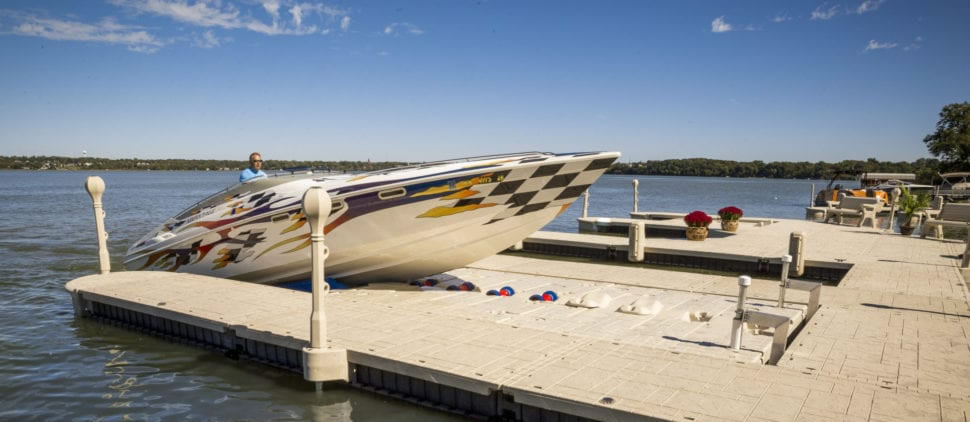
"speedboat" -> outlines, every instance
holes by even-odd
[[[359,174],[321,174],[309,172],[281,174],[236,184],[195,204],[142,237],[128,249],[124,262],[127,269],[187,272],[262,283],[277,283],[310,278],[310,229],[302,212],[302,197],[308,188],[318,185],[329,193],[333,206],[324,228],[325,241],[330,253],[325,263],[326,275],[348,285],[390,281],[406,281],[455,269],[507,249],[550,222],[593,184],[620,155],[617,151],[558,154],[530,152],[467,158],[427,163]]]

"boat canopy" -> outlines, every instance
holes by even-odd
[[[941,173],[940,176],[945,179],[948,178],[961,178],[970,177],[970,172],[952,172],[948,173]]]
[[[859,178],[864,181],[885,181],[889,180],[916,181],[916,175],[912,173],[881,173],[869,172],[864,174]]]

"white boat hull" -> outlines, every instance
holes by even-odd
[[[124,263],[130,269],[181,271],[265,283],[299,280],[309,278],[309,229],[300,210],[302,194],[315,184],[328,190],[336,206],[327,220],[325,241],[331,253],[325,263],[327,276],[349,284],[413,279],[454,269],[504,250],[544,226],[567,207],[619,157],[619,153],[595,153],[558,155],[530,153],[485,159],[437,164],[362,175],[333,177],[287,176],[252,184],[239,185],[206,200],[170,220],[132,246]]]

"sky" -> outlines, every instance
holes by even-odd
[[[159,159],[164,158],[243,159],[259,150],[265,159],[423,161],[519,151],[621,151],[626,162],[697,157],[745,161],[829,161],[875,158],[882,161],[910,161],[930,156],[921,139],[934,131],[942,106],[970,99],[970,1],[855,0],[851,1],[503,1],[483,0],[318,2],[311,0],[93,0],[87,1],[7,0],[0,2],[0,155],[45,155]]]

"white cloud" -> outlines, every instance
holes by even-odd
[[[889,42],[880,43],[874,40],[870,40],[868,44],[863,51],[877,50],[882,49],[891,49],[897,47],[898,45],[897,43]]]
[[[884,1],[885,0],[865,0],[856,8],[856,13],[861,14],[877,10]]]
[[[339,16],[348,17],[346,11],[320,3],[300,3],[284,0],[282,4],[277,0],[266,0],[259,4],[272,16],[272,22],[267,23],[253,17],[248,13],[244,13],[231,3],[224,3],[220,0],[109,0],[112,4],[129,8],[142,13],[148,13],[166,17],[185,23],[206,28],[243,29],[268,35],[307,35],[324,31],[316,25],[304,26],[307,16],[312,13],[323,15],[332,20]],[[280,20],[279,9],[283,4],[292,5],[288,10],[291,16],[292,25]]]
[[[712,21],[711,26],[711,32],[718,33],[727,32],[732,30],[732,25],[728,24],[724,19],[724,16],[720,16]]]
[[[266,12],[270,14],[275,20],[279,19],[279,11],[280,5],[278,1],[274,0],[263,1],[262,5]]]
[[[140,12],[150,13],[171,18],[181,22],[204,27],[219,27],[229,29],[241,28],[243,25],[240,19],[240,11],[230,3],[223,8],[219,2],[197,1],[192,4],[185,0],[109,0],[112,4],[130,8]]]
[[[42,18],[32,15],[16,13],[4,13],[15,21],[11,32],[17,35],[38,37],[52,40],[94,42],[121,45],[125,45],[129,50],[144,53],[155,53],[164,43],[146,31],[140,28],[119,24],[112,18],[105,18],[94,24],[49,18]]]
[[[811,20],[828,20],[832,18],[838,14],[838,10],[839,6],[837,5],[830,7],[827,9],[822,9],[827,5],[823,4],[823,5],[817,7],[811,14]]]
[[[772,22],[777,23],[781,23],[786,21],[791,20],[791,17],[786,14],[779,14],[772,18]]]
[[[295,5],[289,9],[289,13],[291,14],[294,25],[298,27],[302,26],[302,18],[303,10],[300,5]]]
[[[919,49],[923,40],[922,36],[917,36],[910,44],[904,47],[903,48],[904,51],[910,51],[912,50]]]
[[[761,29],[751,24],[749,24],[744,27],[745,32],[746,31],[757,31]]]
[[[402,23],[393,23],[387,26],[383,31],[385,35],[394,35],[405,32],[415,35],[420,35],[425,32],[420,28],[415,25],[408,23],[404,22]]]
[[[340,27],[342,31],[346,31],[350,28],[351,19],[349,16],[345,16],[341,19],[340,23]]]
[[[193,37],[192,45],[201,48],[209,49],[210,48],[218,47],[223,43],[210,29],[201,34]]]

